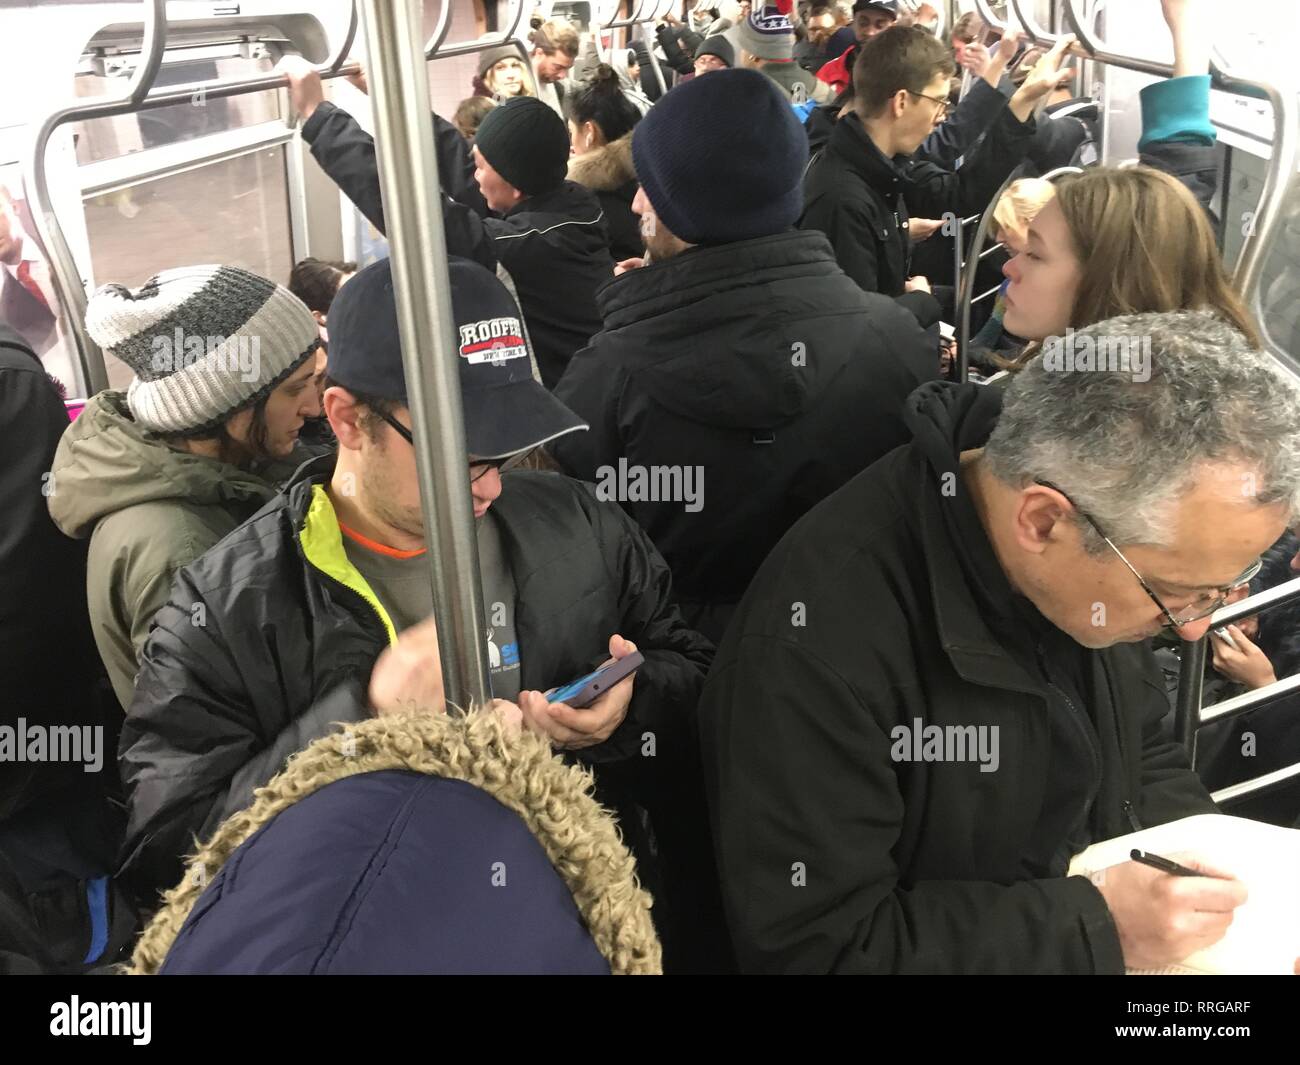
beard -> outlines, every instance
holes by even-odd
[[[406,534],[424,540],[425,532],[422,510],[418,503],[412,507],[399,504],[397,486],[386,463],[378,462],[369,464],[363,470],[361,480],[361,491],[365,508],[383,523]]]

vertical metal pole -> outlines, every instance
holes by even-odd
[[[369,59],[367,67],[376,121],[375,144],[388,234],[406,382],[412,421],[445,689],[449,704],[466,709],[490,699],[477,547],[468,486],[467,462],[456,353],[452,346],[453,318],[440,190],[432,129],[420,7],[416,0],[364,0],[361,6]]]
[[[1183,642],[1175,715],[1175,737],[1186,749],[1190,763],[1194,763],[1196,733],[1200,723],[1200,716],[1203,694],[1203,684],[1206,659],[1207,641],[1205,636],[1197,642]]]
[[[954,368],[957,373],[957,381],[964,384],[968,379],[968,361],[967,348],[969,337],[969,303],[965,309],[967,328],[961,329],[961,307],[963,279],[963,248],[964,226],[962,217],[954,211],[954,281],[953,296],[955,307],[954,319],[958,319],[958,328],[954,334],[957,348]]]

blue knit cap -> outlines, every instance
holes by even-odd
[[[719,70],[683,83],[661,98],[633,132],[632,151],[636,175],[659,219],[675,235],[690,244],[721,244],[775,234],[792,227],[802,210],[802,174],[808,159],[808,140],[788,101],[770,78],[752,69]]]

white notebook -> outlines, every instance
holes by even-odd
[[[1092,877],[1107,868],[1130,860],[1130,851],[1135,848],[1166,857],[1186,851],[1242,880],[1248,891],[1248,900],[1234,912],[1234,919],[1223,939],[1176,964],[1159,970],[1129,970],[1130,975],[1181,974],[1293,974],[1296,959],[1300,957],[1300,831],[1227,815],[1206,814],[1193,816],[1092,845],[1072,860],[1068,874]]]

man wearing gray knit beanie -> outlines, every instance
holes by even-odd
[[[166,600],[174,572],[203,553],[268,501],[276,490],[264,466],[292,456],[305,418],[319,416],[319,398],[312,382],[320,340],[312,313],[288,290],[250,272],[229,266],[194,266],[163,271],[135,289],[116,284],[104,285],[89,299],[86,329],[108,358],[128,366],[135,376],[126,391],[106,391],[94,396],[60,441],[46,490],[52,520],[70,537],[90,539],[87,573],[89,610],[96,643],[123,708],[129,704],[141,649],[154,613]]]
[[[793,7],[792,0],[778,0],[774,3],[755,5],[748,16],[724,35],[734,48],[739,66],[758,70],[770,78],[793,104],[802,105],[811,102],[822,104],[828,103],[835,97],[831,87],[813,76],[795,61],[793,56],[795,33],[790,17]]]

